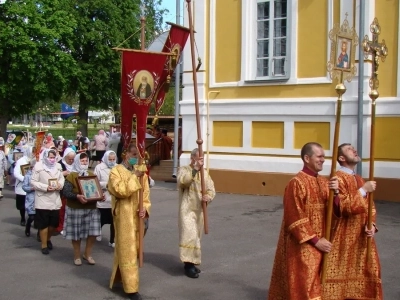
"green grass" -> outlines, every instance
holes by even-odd
[[[75,139],[77,129],[71,126],[67,128],[63,128],[61,124],[56,124],[49,127],[46,127],[41,129],[53,134],[52,135],[56,139],[59,135],[63,136],[66,140],[73,139],[71,140]],[[91,140],[95,134],[97,134],[100,129],[104,129],[106,131],[110,130],[109,129],[109,125],[107,124],[98,124],[97,128],[94,128],[92,124],[89,124],[88,132],[88,136]],[[37,131],[38,131],[39,127],[27,127],[23,125],[8,125],[6,130],[19,130],[26,131],[28,130],[33,133]]]

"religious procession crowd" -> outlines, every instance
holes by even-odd
[[[148,222],[150,214],[150,186],[155,183],[147,173],[138,167],[138,148],[131,142],[120,158],[114,150],[104,150],[109,142],[103,130],[95,136],[96,154],[100,156],[92,159],[102,161],[95,166],[93,173],[89,168],[89,155],[82,143],[86,141],[78,131],[75,144],[77,148],[55,146],[51,135],[47,135],[40,150],[26,144],[23,138],[7,155],[0,149],[0,171],[9,175],[8,181],[15,177],[16,206],[20,213],[21,220],[20,225],[25,227],[25,235],[30,237],[32,222],[38,230],[37,238],[41,243],[41,252],[47,256],[53,248],[51,239],[56,231],[72,242],[74,265],[82,266],[82,259],[91,265],[96,264],[91,252],[96,240],[100,239],[102,225],[111,224],[109,245],[114,247],[114,261],[110,282],[110,289],[117,282],[121,282],[130,299],[140,299],[138,265],[139,220]],[[304,167],[287,185],[283,198],[284,214],[268,294],[269,300],[306,300],[383,299],[380,266],[374,235],[377,231],[375,206],[372,201],[372,226],[368,227],[368,194],[376,190],[376,182],[363,180],[354,170],[361,160],[352,144],[341,144],[338,149],[338,162],[340,167],[335,176],[329,179],[317,174],[322,171],[325,158],[324,150],[320,144],[312,142],[304,145],[300,152]],[[215,198],[214,184],[209,174],[204,169],[205,191],[202,191],[200,171],[204,163],[197,148],[191,152],[189,165],[180,167],[177,176],[179,195],[179,242],[180,258],[184,265],[184,274],[191,278],[198,278],[201,271],[198,267],[201,263],[201,237],[204,220],[202,202],[209,203]],[[330,189],[334,195],[331,234],[330,240],[325,238],[327,218],[326,212]],[[103,196],[90,185],[83,189],[78,181],[96,177]],[[139,209],[139,192],[143,195],[143,209]],[[81,254],[81,240],[87,241]],[[3,176],[0,176],[0,188],[4,187]],[[0,146],[4,146],[4,139],[0,138]],[[63,143],[62,136],[57,143]],[[7,171],[7,157],[10,167]],[[372,247],[367,251],[369,241]],[[90,201],[93,196],[96,201]]]
[[[24,227],[26,236],[30,237],[32,226],[38,229],[37,236],[42,254],[47,255],[53,250],[52,236],[59,233],[67,240],[71,240],[74,265],[81,266],[84,260],[88,265],[95,265],[92,250],[96,240],[101,240],[101,228],[106,224],[110,224],[109,246],[114,247],[114,260],[110,283],[110,289],[118,282],[122,282],[124,290],[130,299],[142,299],[139,293],[138,255],[139,229],[139,220],[145,224],[145,233],[148,227],[148,219],[150,215],[150,187],[155,184],[147,172],[138,167],[138,150],[133,142],[123,151],[106,150],[112,142],[114,133],[108,138],[102,129],[94,138],[96,157],[91,157],[88,139],[78,132],[74,142],[64,142],[63,136],[54,141],[50,133],[45,137],[40,149],[27,144],[24,136],[12,149],[5,147],[5,140],[0,137],[0,174],[6,175],[7,183],[15,187],[16,207],[20,214],[20,225]],[[210,203],[215,195],[214,183],[205,170],[207,194],[202,195],[199,171],[203,165],[203,159],[199,157],[199,149],[194,149],[191,156],[191,164],[180,168],[177,176],[180,187],[179,208],[180,257],[184,265],[184,273],[190,278],[198,278],[200,271],[196,266],[201,263],[200,239],[203,226],[202,201]],[[143,198],[143,209],[139,209],[139,192]],[[0,176],[0,192],[4,187],[4,177]],[[93,161],[98,163],[92,172],[89,166]],[[96,179],[102,192],[96,190]],[[85,245],[81,251],[82,240],[86,240]]]

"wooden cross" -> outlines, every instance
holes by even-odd
[[[379,66],[380,62],[380,58],[384,62],[386,57],[388,53],[388,49],[385,43],[384,38],[381,43],[377,42],[381,31],[382,30],[376,17],[370,26],[370,30],[372,34],[372,40],[369,40],[368,34],[365,36],[363,42],[363,47],[366,58],[370,55],[372,55],[372,72],[369,84],[372,92],[376,93],[376,98],[372,100],[378,99],[379,94],[377,90],[379,88],[378,71]]]

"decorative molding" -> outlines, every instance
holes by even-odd
[[[262,118],[266,116],[275,120],[282,121],[282,117],[293,119],[302,116],[312,116],[319,117],[330,116],[335,116],[337,99],[333,97],[307,99],[303,98],[243,99],[210,100],[209,105],[209,113],[212,118],[225,116],[232,119],[239,120],[245,116],[252,116],[256,122],[258,116]],[[388,115],[400,116],[400,98],[396,97],[380,97],[377,101],[377,116]],[[357,116],[357,97],[344,97],[342,105],[342,116]],[[180,103],[181,113],[183,116],[196,115],[193,108],[194,100],[183,100]],[[370,114],[370,100],[367,94],[364,98],[364,116],[368,117]],[[201,115],[207,115],[207,101],[199,101]]]
[[[291,174],[296,174],[303,168],[303,164],[300,158],[300,150],[297,151],[298,158],[273,156],[259,156],[233,155],[235,154],[229,155],[224,154],[220,155],[216,154],[209,154],[209,161],[210,165],[205,167],[212,169],[218,169],[242,171],[253,172],[282,173]],[[400,168],[400,162],[393,162],[375,161],[375,177],[384,178],[399,178],[398,171]],[[324,164],[323,170],[319,174],[326,176],[330,175],[331,164],[331,160],[327,159]],[[185,165],[190,163],[190,153],[183,153],[180,158],[180,165]],[[364,178],[368,177],[369,171],[369,162],[363,162],[363,176]],[[207,151],[204,151],[205,161],[207,161]]]

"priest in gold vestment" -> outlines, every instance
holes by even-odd
[[[132,143],[128,148],[123,162],[112,169],[110,173],[108,184],[108,190],[112,197],[112,209],[115,231],[115,244],[113,269],[110,281],[110,289],[117,282],[122,281],[124,291],[127,293],[130,299],[138,300],[142,299],[138,292],[139,288],[138,256],[139,228],[139,218],[144,218],[149,216],[150,210],[149,188],[147,175],[133,168],[137,163],[137,147]],[[143,211],[139,211],[139,190],[143,188]],[[143,187],[140,183],[140,177],[142,177]]]
[[[339,217],[333,232],[332,250],[328,256],[326,283],[324,286],[324,300],[365,299],[372,300],[382,300],[382,296],[381,269],[375,241],[373,237],[376,231],[376,211],[374,205],[372,209],[373,213],[373,225],[372,230],[368,230],[367,226],[368,208],[368,193],[374,191],[377,184],[373,181],[364,182],[362,178],[354,172],[356,166],[361,160],[353,146],[350,144],[341,144],[338,150],[338,161],[341,166],[337,173],[339,181],[339,210],[334,213]],[[372,238],[371,256],[367,263],[367,236]]]
[[[201,248],[200,241],[202,232],[204,227],[204,223],[202,205],[202,201],[210,203],[215,196],[214,184],[208,172],[204,169],[204,176],[206,193],[202,197],[200,170],[203,165],[203,158],[199,156],[199,152],[197,148],[191,152],[191,161],[190,165],[181,167],[178,172],[177,177],[179,192],[179,242],[180,258],[184,265],[185,275],[191,278],[199,278],[200,269],[195,266],[201,264]]]
[[[324,151],[319,143],[306,143],[301,150],[301,157],[304,163],[304,168],[290,181],[285,190],[283,201],[284,211],[282,225],[277,247],[269,291],[268,300],[322,300],[322,291],[320,281],[320,270],[323,253],[330,251],[332,244],[324,238],[326,202],[329,196],[329,188],[338,192],[338,182],[336,177],[328,179],[317,174],[323,169],[324,157]]]

